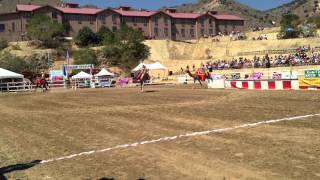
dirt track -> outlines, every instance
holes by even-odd
[[[61,92],[29,94],[0,94],[0,168],[20,163],[26,163],[37,159],[44,160],[86,151],[103,149],[117,145],[136,142],[216,128],[223,128],[260,121],[302,115],[320,113],[320,93],[313,91],[245,91],[211,90],[192,90],[184,88],[171,88],[147,87],[147,90],[155,90],[147,93],[138,93],[138,89],[81,90],[76,92]],[[101,153],[38,165],[23,171],[15,171],[4,175],[9,179],[98,179],[103,177],[119,179],[136,179],[140,178],[151,179],[320,179],[320,117],[314,117],[292,122],[283,122],[251,128],[245,128],[227,132],[187,138]]]

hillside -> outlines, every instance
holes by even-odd
[[[256,26],[270,27],[273,26],[273,21],[275,24],[275,26],[278,26],[281,19],[283,13],[291,12],[296,14],[300,16],[304,20],[319,13],[319,0],[295,0],[289,3],[283,5],[276,8],[265,11],[260,11],[240,3],[235,0],[198,0],[198,2],[194,4],[185,4],[176,7],[178,10],[188,12],[205,12],[209,10],[215,10],[224,13],[228,13],[238,15],[246,20],[246,29]]]
[[[63,0],[0,0],[0,13],[3,13],[14,12],[16,8],[16,4],[30,4],[47,5],[54,5],[54,6],[59,4]]]

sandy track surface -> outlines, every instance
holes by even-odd
[[[320,93],[315,91],[260,91],[192,90],[185,88],[174,88],[146,87],[151,92],[139,93],[137,88],[127,89],[81,90],[74,92],[67,92],[0,95],[0,168],[21,163],[25,163],[35,160],[45,160],[82,152],[107,148],[122,144],[138,142],[169,136],[173,136],[198,131],[203,131],[215,128],[225,128],[272,119],[320,113]],[[104,177],[118,179],[136,179],[140,178],[149,179],[320,179],[320,117],[312,117],[295,121],[285,122],[206,135],[196,137],[182,138],[176,140],[105,152],[37,165],[29,169],[3,174],[9,179],[98,179]]]

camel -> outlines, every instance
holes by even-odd
[[[140,83],[140,88],[141,92],[144,92],[144,86],[147,80],[150,80],[150,76],[148,72],[148,69],[144,66],[137,72],[136,73],[135,79]]]
[[[204,87],[202,83],[202,81],[205,82],[205,80],[210,80],[211,78],[210,74],[209,72],[205,72],[201,70],[200,69],[195,72],[195,74],[192,74],[188,68],[186,71],[186,72],[188,75],[194,79],[193,89],[195,89],[195,84],[197,80],[200,83],[201,87]]]

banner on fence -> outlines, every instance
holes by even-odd
[[[305,78],[320,78],[320,70],[305,70],[305,76],[304,74]]]
[[[245,77],[246,80],[258,80],[262,79],[263,75],[264,74],[260,72],[256,72],[251,74],[246,74]]]
[[[50,78],[50,80],[53,81],[59,81],[64,79],[64,75],[62,70],[52,70],[49,72]]]
[[[94,68],[94,65],[92,64],[84,64],[80,65],[62,65],[68,68],[66,69],[73,70],[77,70],[86,69],[90,69]]]
[[[299,86],[302,87],[320,87],[320,77],[318,78],[303,78],[299,79]]]
[[[231,79],[234,80],[239,80],[241,78],[241,74],[239,73],[232,73],[231,75]]]
[[[296,71],[275,71],[277,72],[273,72],[272,75],[272,79],[276,80],[281,79],[298,79],[298,76]]]

